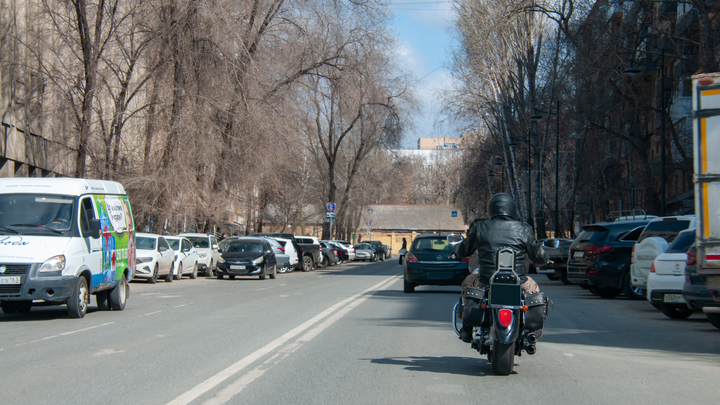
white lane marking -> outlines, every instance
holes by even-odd
[[[148,316],[146,315],[151,315],[156,314],[162,312],[161,310],[160,311],[150,312],[152,313],[147,313],[144,315]]]
[[[393,276],[359,293],[337,303],[309,320],[305,322],[254,352],[192,388],[168,403],[168,405],[184,405],[188,404],[243,369],[309,328],[341,307],[372,291],[380,289],[381,286],[393,284],[400,276]]]
[[[183,305],[178,305],[172,308],[179,308],[189,305],[187,304],[181,304]]]
[[[124,350],[104,349],[92,355],[95,356],[97,356],[113,354],[123,353],[126,351]]]
[[[161,296],[157,298],[160,298],[164,299],[167,298],[176,298],[183,297],[183,295],[168,295],[166,296]]]
[[[226,403],[243,390],[248,385],[261,376],[272,366],[287,357],[324,330],[370,297],[372,294],[365,294],[358,297],[340,310],[310,330],[296,341],[283,347],[279,353],[272,357],[256,368],[248,372],[222,390],[217,394],[202,404],[204,405],[221,405]],[[383,290],[393,284],[397,280],[389,280],[386,285],[378,287],[375,291]]]
[[[115,323],[113,322],[106,323],[81,329],[74,331],[66,332],[56,335],[47,337],[33,341],[18,344],[14,345],[17,347],[29,344],[43,341],[73,334],[93,329],[109,325]]]

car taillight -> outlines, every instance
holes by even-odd
[[[469,263],[469,257],[466,257],[462,259],[461,262],[464,263]]]
[[[631,264],[634,264],[634,256],[635,246],[637,245],[633,245],[631,255]]]
[[[331,253],[337,255],[336,251],[334,250],[330,250]]]
[[[411,253],[407,253],[405,257],[405,261],[411,263],[417,263],[419,262],[417,258]]]
[[[498,314],[498,320],[502,328],[508,328],[511,324],[513,320],[513,314],[512,310],[506,309],[501,309]]]
[[[650,267],[650,271],[651,273],[655,273],[656,272],[655,267],[655,266],[654,262],[653,262]]]
[[[609,252],[612,250],[612,246],[602,245],[590,245],[585,248],[585,252],[589,254],[604,254]]]
[[[285,253],[285,251],[284,247],[278,247],[277,249],[283,253]]]
[[[685,252],[687,253],[686,265],[695,265],[696,263],[696,252],[689,251]]]

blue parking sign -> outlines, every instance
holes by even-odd
[[[451,215],[453,216],[451,217],[457,217],[457,211],[452,211]]]

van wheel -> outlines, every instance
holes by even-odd
[[[110,306],[112,310],[124,310],[129,291],[129,287],[126,281],[125,275],[123,274],[115,287],[110,291],[108,299]]]
[[[197,265],[197,263],[196,262],[193,268],[193,272],[191,273],[189,277],[192,279],[196,279],[198,274]]]
[[[174,275],[173,274],[174,262],[171,264],[169,273],[164,277],[164,281],[169,283],[170,282],[174,281],[173,280]]]
[[[76,282],[70,297],[67,302],[68,315],[72,318],[83,318],[87,312],[89,300],[89,292],[86,279],[82,276],[76,278]]]
[[[148,279],[148,283],[153,284],[154,284],[157,282],[159,273],[159,269],[157,263],[153,271],[153,275]]]
[[[277,270],[277,264],[275,264],[274,263],[272,272],[269,274],[269,278],[271,279],[275,279],[276,278]]]
[[[176,280],[180,280],[182,279],[183,269],[182,263],[179,263],[178,265],[178,269],[177,274],[174,275],[174,279]]]
[[[109,292],[108,290],[105,290],[98,292],[95,294],[97,305],[98,310],[106,310],[110,309],[108,305]]]

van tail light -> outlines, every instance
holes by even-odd
[[[631,255],[631,264],[634,264],[634,256],[635,246],[637,245],[633,245]]]
[[[513,314],[512,310],[506,309],[500,309],[498,315],[498,320],[502,328],[508,328],[511,324],[513,320]]]
[[[655,263],[653,262],[650,267],[650,270],[649,270],[651,273],[655,273],[656,271],[655,267]]]
[[[419,263],[418,259],[411,253],[407,253],[405,256],[405,261],[411,263]]]
[[[462,259],[461,262],[462,263],[469,263],[469,257],[466,257]]]
[[[609,252],[612,250],[612,246],[602,245],[590,245],[585,248],[585,252],[588,254],[604,254]]]
[[[687,253],[686,265],[695,265],[696,263],[696,252],[693,252],[689,250],[685,253]]]

